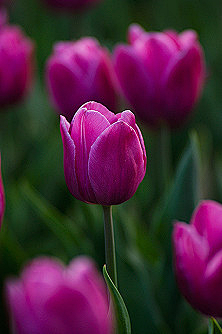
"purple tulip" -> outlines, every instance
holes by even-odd
[[[5,19],[5,13],[1,11],[0,24],[0,107],[2,108],[19,101],[25,96],[30,87],[31,83],[33,68],[33,44],[30,39],[25,36],[19,27],[11,25],[3,24]]]
[[[91,6],[101,1],[102,0],[45,0],[46,4],[51,5],[49,6],[59,9],[71,10],[69,9],[78,10],[83,9],[87,7]]]
[[[64,150],[64,167],[66,183],[70,191],[74,197],[85,202],[106,205],[120,204],[132,197],[145,174],[146,166],[146,154],[143,139],[140,131],[135,122],[135,117],[131,111],[127,110],[115,115],[102,105],[95,102],[88,102],[79,108],[72,120],[71,126],[62,115],[60,125]]]
[[[186,120],[192,108],[199,97],[202,89],[205,78],[205,62],[202,48],[197,39],[197,34],[191,30],[187,30],[179,34],[173,31],[157,32],[146,33],[139,25],[131,25],[128,33],[128,37],[130,45],[120,45],[115,49],[114,56],[114,64],[116,73],[123,93],[137,115],[151,127],[158,127],[161,123],[165,123],[172,127],[177,127]]]
[[[27,267],[23,271],[20,279],[8,280],[6,286],[6,296],[11,314],[12,324],[15,329],[15,334],[111,334],[111,318],[108,314],[109,308],[105,285],[93,262],[89,259],[84,257],[79,257],[70,263],[70,265],[66,268],[59,262],[53,259],[47,258],[39,258],[35,260]]]
[[[177,222],[174,227],[173,238],[175,253],[175,271],[179,287],[183,295],[194,308],[209,316],[222,317],[222,229],[222,205],[216,202],[207,200],[200,203],[193,215],[190,225],[181,222]]]
[[[107,50],[101,47],[95,39],[91,38],[84,38],[74,42],[61,42],[55,45],[54,51],[47,64],[46,69],[46,79],[48,88],[51,98],[55,105],[59,113],[61,113],[70,121],[74,115],[74,111],[78,109],[82,104],[92,99],[96,100],[104,104],[110,109],[115,110],[116,106],[116,101],[115,82],[113,76],[112,65]]]
[[[2,180],[1,171],[1,155],[0,158],[0,228],[3,220],[3,219],[5,208],[5,200],[4,189]]]

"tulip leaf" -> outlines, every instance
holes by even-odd
[[[131,334],[131,325],[129,315],[125,304],[122,297],[114,284],[111,279],[107,271],[106,266],[105,264],[103,267],[103,274],[107,284],[110,293],[113,301],[116,315],[117,323],[117,330],[118,334]]]

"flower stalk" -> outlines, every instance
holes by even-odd
[[[117,287],[117,273],[116,262],[115,245],[114,232],[112,214],[112,206],[103,206],[104,220],[104,225],[105,245],[106,266],[109,275],[116,287]]]

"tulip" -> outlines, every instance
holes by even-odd
[[[145,32],[139,25],[131,25],[128,34],[129,45],[120,45],[116,47],[114,54],[114,64],[115,70],[120,86],[125,97],[137,115],[151,127],[157,127],[163,123],[171,127],[178,127],[186,120],[196,102],[200,96],[205,78],[206,74],[204,57],[202,47],[198,41],[196,32],[192,30],[186,30],[179,34],[174,31],[156,32]]]
[[[101,1],[102,0],[45,0],[46,3],[52,7],[59,9],[64,9],[69,10],[71,9],[76,10],[83,9],[87,7],[91,6]]]
[[[0,228],[3,220],[3,219],[5,208],[5,202],[4,189],[2,180],[1,171],[1,155],[0,158]]]
[[[1,13],[0,22],[0,93],[0,107],[2,108],[20,101],[27,93],[30,88],[31,84],[32,75],[33,69],[33,44],[30,39],[25,36],[19,27],[11,25],[3,24],[5,18],[4,13]]]
[[[146,166],[146,154],[143,139],[140,131],[135,122],[135,117],[131,111],[127,110],[115,115],[101,104],[94,102],[88,102],[79,108],[72,120],[71,125],[62,115],[60,125],[64,151],[64,167],[66,183],[72,195],[78,199],[85,202],[106,205],[120,204],[132,197],[145,174]]]
[[[190,225],[181,222],[177,222],[174,227],[173,238],[175,258],[175,270],[178,283],[180,290],[189,303],[196,309],[206,315],[216,317],[222,317],[222,232],[222,205],[213,201],[206,200],[201,202],[194,213],[192,217]]]
[[[105,285],[92,260],[85,257],[79,257],[71,262],[67,269],[58,261],[50,258],[40,258],[36,259],[28,266],[23,270],[20,279],[8,280],[6,284],[6,296],[11,314],[12,324],[16,334],[111,334],[111,322],[107,312],[109,308]]]
[[[74,42],[61,42],[55,45],[53,54],[48,60],[46,68],[46,80],[50,96],[58,112],[65,116],[70,122],[73,116],[74,111],[78,109],[82,104],[92,99],[96,100],[104,104],[109,108],[114,110],[116,106],[115,82],[113,75],[110,58],[106,49],[101,47],[95,39],[91,38],[84,38]]]

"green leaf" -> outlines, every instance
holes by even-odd
[[[125,304],[119,292],[112,281],[106,269],[106,265],[104,265],[103,270],[103,274],[109,289],[110,294],[111,294],[114,305],[116,315],[117,323],[117,328],[118,334],[131,334],[131,327],[129,315]]]

